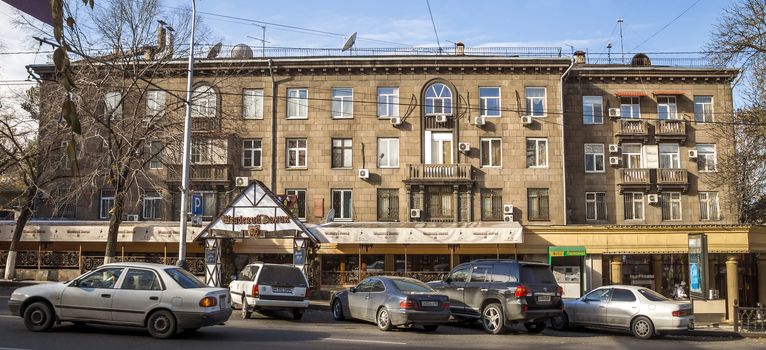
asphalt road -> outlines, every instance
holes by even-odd
[[[11,349],[75,349],[79,350],[116,349],[184,349],[226,350],[233,349],[400,349],[532,349],[653,349],[761,349],[766,348],[766,339],[682,335],[644,341],[616,332],[591,331],[563,332],[548,330],[538,335],[527,334],[522,328],[511,327],[508,333],[496,336],[485,334],[478,324],[454,324],[442,327],[434,333],[426,333],[413,329],[400,329],[390,332],[380,332],[374,325],[361,322],[334,322],[328,310],[308,310],[302,321],[293,321],[287,313],[266,316],[255,313],[252,319],[242,320],[237,313],[225,325],[205,328],[194,334],[181,336],[168,340],[158,340],[151,338],[145,330],[136,328],[100,326],[96,325],[76,326],[65,323],[46,333],[33,333],[26,330],[21,319],[10,315],[7,306],[9,290],[2,288],[0,292],[0,350]]]

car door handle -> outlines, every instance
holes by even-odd
[[[155,296],[150,296],[149,299],[155,301],[159,300],[159,297]]]
[[[604,309],[606,309],[606,306],[599,306],[599,308]]]
[[[111,296],[111,294],[101,294],[101,297],[104,298],[110,298]]]
[[[463,288],[458,288],[455,290],[459,291],[463,291],[465,289]]]
[[[370,299],[370,298],[369,294],[368,296],[364,297],[366,299]]]

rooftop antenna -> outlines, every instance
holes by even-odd
[[[608,42],[607,46],[606,46],[608,50],[608,64],[611,64],[611,55],[612,43],[610,42]]]
[[[621,18],[617,20],[618,25],[619,24],[620,30],[620,34],[621,54],[621,59],[623,64],[625,64],[624,48],[623,37],[623,26],[624,20]]]
[[[207,59],[212,59],[216,58],[219,54],[222,46],[222,42],[218,42],[210,49],[207,55]]]
[[[346,41],[343,46],[341,50],[344,52],[352,49],[355,43],[356,38],[357,36],[357,32],[355,32],[351,34],[351,35]]]
[[[247,36],[247,38],[253,39],[258,41],[261,42],[262,50],[262,57],[265,57],[265,45],[266,43],[270,43],[270,41],[265,40],[265,26],[262,26],[263,32],[263,38],[258,38],[251,36]]]
[[[442,47],[441,47],[439,38],[434,19],[432,13],[430,5],[429,0],[426,0],[427,5],[430,17],[434,31],[436,37],[438,48],[439,54],[443,53],[442,52]]]
[[[572,56],[574,55],[574,46],[566,43],[564,45],[570,48]]]

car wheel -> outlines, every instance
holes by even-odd
[[[27,306],[24,312],[24,323],[27,329],[34,332],[42,332],[50,330],[54,324],[55,318],[53,311],[45,302],[35,302],[28,306]]]
[[[383,308],[382,308],[378,311],[376,319],[376,323],[379,329],[383,331],[389,331],[393,328],[389,312],[384,306]]]
[[[541,321],[536,321],[538,322],[530,322],[524,323],[524,326],[529,333],[541,333],[546,327],[546,326],[545,322]]]
[[[569,322],[568,317],[566,313],[563,313],[550,319],[553,330],[564,331],[569,329]]]
[[[424,325],[423,327],[425,331],[430,333],[431,332],[435,332],[439,327],[439,325]]]
[[[252,310],[250,310],[247,301],[246,297],[243,293],[242,298],[242,304],[240,312],[242,318],[244,319],[248,319],[250,318],[252,314]]]
[[[482,325],[487,332],[491,334],[498,334],[502,333],[505,329],[505,321],[503,311],[501,306],[496,303],[486,305],[482,311],[481,320]]]
[[[292,313],[294,320],[301,320],[304,314],[304,310],[296,308],[292,310]]]
[[[170,311],[164,310],[158,310],[150,315],[147,321],[147,329],[151,336],[160,339],[166,339],[172,337],[176,332],[176,319]]]
[[[636,337],[642,339],[651,339],[654,335],[654,327],[650,319],[644,316],[640,316],[633,321],[631,328],[632,334]]]
[[[337,321],[342,321],[346,319],[346,315],[343,314],[343,306],[340,302],[340,299],[336,299],[332,301],[332,318]]]

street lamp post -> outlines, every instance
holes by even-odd
[[[187,266],[186,259],[187,214],[187,207],[189,186],[191,128],[192,98],[193,93],[192,89],[193,77],[194,53],[194,41],[196,14],[196,1],[192,0],[192,15],[190,43],[188,63],[187,94],[186,109],[184,125],[183,153],[182,164],[182,172],[180,214],[179,248],[177,265],[184,268]]]

